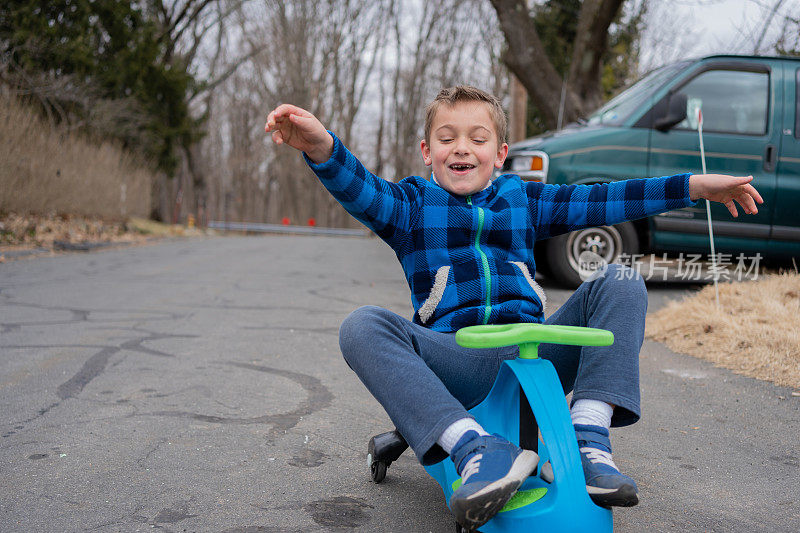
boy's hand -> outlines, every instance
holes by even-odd
[[[692,201],[702,198],[723,203],[732,215],[737,218],[738,214],[734,201],[740,204],[746,214],[756,214],[758,211],[756,203],[763,204],[763,200],[758,191],[749,183],[753,180],[752,176],[741,177],[713,174],[699,174],[690,176],[690,197]]]
[[[277,144],[285,144],[302,151],[315,163],[319,164],[328,160],[332,154],[333,146],[333,139],[319,120],[311,113],[294,105],[282,104],[269,113],[265,129],[267,133],[272,133],[272,140]]]

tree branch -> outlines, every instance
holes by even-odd
[[[203,84],[201,88],[193,94],[191,96],[189,100],[192,101],[198,96],[212,90],[225,81],[238,70],[240,66],[257,55],[264,50],[267,46],[261,46],[254,49],[236,60],[221,74],[213,80]]]

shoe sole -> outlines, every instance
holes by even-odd
[[[457,498],[457,491],[450,500],[451,509],[457,521],[468,530],[474,530],[487,522],[499,512],[511,498],[526,478],[531,474],[538,464],[539,458],[538,454],[530,450],[523,450],[521,454],[517,457],[507,475],[465,498]]]
[[[587,486],[587,491],[595,504],[605,507],[631,507],[637,505],[639,501],[637,492],[635,487],[629,484],[624,484],[616,489],[610,489],[598,487]]]

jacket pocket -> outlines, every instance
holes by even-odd
[[[451,266],[442,266],[436,271],[433,286],[428,297],[419,308],[418,312],[420,320],[424,325],[432,316],[436,308],[442,299],[449,275]]]
[[[546,296],[542,287],[537,283],[536,283],[527,266],[524,262],[518,261],[510,261],[510,263],[517,267],[526,280],[538,297],[542,305],[542,312],[544,312],[546,305]]]

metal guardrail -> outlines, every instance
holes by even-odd
[[[299,234],[324,235],[355,236],[363,237],[367,235],[366,230],[341,228],[326,228],[311,226],[298,226],[260,223],[234,222],[210,221],[208,227],[214,229],[228,231],[259,232],[264,233]]]

